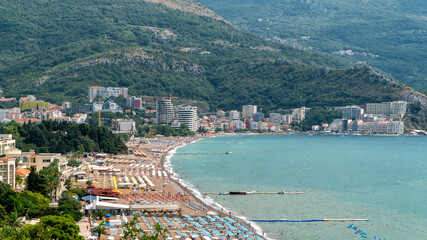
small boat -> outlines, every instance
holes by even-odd
[[[225,155],[226,154],[232,154],[232,152],[226,151]]]

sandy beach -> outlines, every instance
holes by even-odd
[[[140,209],[137,215],[141,228],[148,233],[153,232],[153,224],[158,223],[169,230],[171,239],[204,239],[208,234],[210,239],[265,239],[255,234],[256,230],[246,222],[224,209],[215,205],[211,201],[207,202],[207,197],[189,188],[185,182],[177,177],[171,168],[170,159],[174,151],[178,148],[207,137],[214,137],[219,135],[212,135],[208,136],[182,137],[161,137],[150,139],[133,139],[127,143],[129,150],[129,154],[123,155],[109,156],[99,159],[91,157],[87,159],[87,177],[92,180],[95,188],[109,189],[119,193],[117,201],[111,201],[116,204],[127,204],[133,209]],[[123,188],[127,181],[133,183],[134,188]],[[100,219],[94,221],[91,219],[91,227],[101,223]],[[96,170],[96,169],[108,168],[111,173]],[[102,236],[102,239],[108,239],[110,232],[108,228],[107,234]],[[77,185],[85,188],[85,181],[80,181]],[[102,167],[93,167],[100,162],[105,162]],[[141,178],[147,179],[153,185],[148,185]],[[111,217],[119,219],[130,218],[125,216]],[[113,239],[120,239],[120,230]]]

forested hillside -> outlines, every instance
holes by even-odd
[[[34,150],[38,153],[66,153],[79,151],[84,152],[101,152],[118,154],[119,153],[127,153],[127,147],[124,142],[128,139],[122,139],[122,135],[114,134],[106,127],[101,127],[85,124],[77,124],[66,122],[59,123],[52,121],[44,121],[38,124],[30,123],[22,125],[15,122],[11,122],[6,124],[0,125],[0,134],[12,134],[16,142],[16,147],[24,151]]]
[[[344,0],[204,0],[198,0],[206,5],[240,28],[271,40],[299,48],[323,52],[336,55],[342,50],[343,58],[354,61],[365,61],[370,65],[376,67],[393,79],[421,90],[427,90],[427,27],[427,5],[425,0],[382,0],[376,1],[366,0],[360,1]]]
[[[299,50],[265,40],[237,29],[209,10],[186,0],[149,0],[159,3],[153,3],[140,0],[49,0],[30,0],[12,1],[0,0],[0,86],[4,96],[18,96],[33,94],[47,101],[58,103],[64,100],[77,101],[86,97],[87,87],[92,85],[129,87],[130,95],[174,96],[208,102],[212,108],[220,107],[225,109],[238,108],[243,104],[252,103],[271,109],[302,106],[338,105],[398,99],[413,90],[377,74],[372,68],[362,65],[353,66],[348,62],[341,62],[334,58]],[[185,1],[185,11],[179,10]]]

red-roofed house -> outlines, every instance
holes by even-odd
[[[312,128],[313,131],[319,131],[320,130],[320,126],[318,125],[313,125]]]
[[[20,189],[24,189],[25,187],[26,178],[27,178],[31,171],[31,170],[23,168],[19,168],[15,170],[15,175],[21,179],[21,181],[20,183],[16,183],[16,188]]]
[[[16,101],[16,98],[6,98],[2,97],[1,96],[0,101],[5,101],[9,102],[12,101]]]

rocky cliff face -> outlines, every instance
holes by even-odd
[[[406,101],[410,103],[419,103],[424,106],[427,107],[427,96],[424,95],[418,92],[412,90],[407,92],[406,92],[401,95],[399,100]]]

